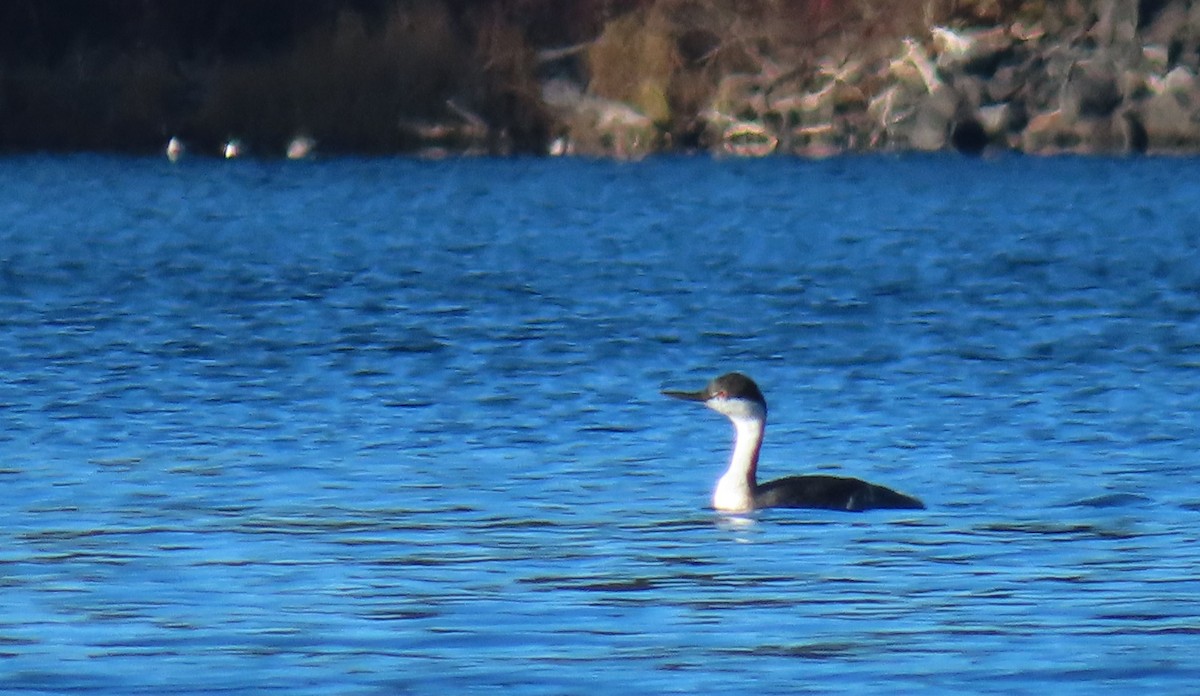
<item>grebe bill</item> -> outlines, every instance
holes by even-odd
[[[662,391],[664,395],[677,399],[699,402],[729,418],[735,429],[735,441],[729,467],[718,481],[711,501],[716,510],[726,512],[743,512],[772,507],[807,508],[852,511],[879,509],[925,509],[920,500],[885,487],[854,478],[828,475],[804,475],[781,478],[759,485],[756,478],[756,471],[766,423],[767,403],[756,383],[741,373],[729,373],[713,379],[703,390],[694,392]]]

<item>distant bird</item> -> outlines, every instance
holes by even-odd
[[[244,148],[241,140],[235,138],[226,142],[224,146],[223,152],[225,159],[232,159],[240,157],[244,154]]]
[[[165,153],[169,161],[173,163],[178,161],[183,156],[185,148],[181,140],[177,137],[171,137],[166,147]]]
[[[309,137],[300,135],[294,138],[289,143],[286,152],[287,158],[291,160],[298,160],[305,159],[311,156],[316,145],[316,141]]]
[[[853,511],[876,509],[925,509],[920,500],[881,486],[854,478],[815,474],[785,477],[759,485],[756,479],[756,471],[765,428],[767,409],[765,398],[753,380],[741,373],[729,373],[713,379],[703,390],[694,392],[664,391],[664,395],[679,399],[700,402],[730,419],[735,429],[735,444],[728,468],[717,484],[712,497],[712,505],[718,511],[740,513],[771,507],[806,508]]]

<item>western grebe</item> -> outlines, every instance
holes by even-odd
[[[876,509],[925,509],[920,500],[881,486],[855,478],[818,474],[785,477],[762,484],[757,484],[756,471],[766,422],[767,406],[765,399],[754,381],[741,373],[729,373],[714,379],[702,390],[696,392],[664,391],[664,395],[678,399],[700,402],[730,419],[735,429],[735,442],[729,467],[717,483],[712,499],[713,508],[725,512],[747,512],[757,509],[775,507],[808,508],[853,511]]]

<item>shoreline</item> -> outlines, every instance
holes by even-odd
[[[515,3],[380,2],[373,13],[346,10],[315,17],[261,49],[228,56],[204,45],[190,53],[170,48],[191,17],[160,11],[157,39],[132,50],[94,33],[38,60],[8,54],[0,68],[0,153],[57,152],[164,153],[171,141],[173,155],[280,157],[410,155],[559,155],[635,159],[656,154],[698,152],[735,157],[786,155],[817,158],[849,153],[930,152],[1185,156],[1200,153],[1200,12],[1184,1],[1080,0],[1066,2],[895,2],[883,17],[868,2],[680,0],[614,2],[608,12],[588,11],[586,3],[563,3],[539,15],[515,11]]]

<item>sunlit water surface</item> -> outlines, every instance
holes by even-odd
[[[1200,396],[1200,185],[1193,160],[854,158],[818,162],[667,159],[634,163],[510,160],[276,162],[34,157],[0,161],[0,692],[137,694],[240,692],[301,694],[608,693],[1191,693],[1200,681]],[[772,405],[762,475],[820,471],[860,476],[924,498],[928,511],[774,511],[727,520],[706,509],[732,434],[718,414],[659,396],[736,368],[758,379]]]

